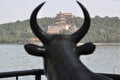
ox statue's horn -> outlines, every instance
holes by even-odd
[[[30,24],[31,28],[34,33],[43,43],[45,45],[50,43],[50,35],[49,35],[42,30],[37,23],[37,18],[36,20],[37,14],[38,12],[45,3],[44,1],[43,3],[38,6],[33,12],[30,19]],[[85,35],[87,33],[90,26],[90,17],[88,12],[84,6],[79,2],[77,1],[78,4],[81,8],[84,14],[84,22],[82,26],[79,30],[72,34],[71,33],[72,39],[75,43],[78,43]]]
[[[37,7],[36,7],[31,16],[30,21],[30,25],[32,30],[37,37],[42,41],[44,45],[49,43],[50,42],[50,38],[49,40],[50,35],[49,35],[42,30],[39,26],[37,22],[37,17],[36,19],[37,15],[38,12],[45,3],[44,1],[43,3],[42,3]]]
[[[87,33],[90,26],[90,21],[91,23],[89,14],[87,10],[81,3],[77,1],[78,4],[81,8],[84,14],[84,22],[80,29],[74,33],[72,34],[72,38],[76,44],[77,43],[85,36],[86,32]]]

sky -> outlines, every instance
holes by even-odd
[[[41,3],[45,1],[46,3],[39,12],[38,17],[38,18],[45,17],[55,17],[57,13],[61,12],[60,11],[64,13],[72,13],[73,15],[82,17],[83,15],[81,10],[79,6],[77,5],[76,0],[0,0],[0,24],[11,22],[16,22],[18,20],[22,20],[20,21],[24,20],[29,19],[31,14],[35,7],[39,5]],[[93,17],[97,15],[103,17],[107,16],[112,17],[119,17],[120,19],[120,0],[77,0],[80,2],[85,6],[90,14],[91,17]]]

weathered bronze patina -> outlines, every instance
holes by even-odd
[[[80,46],[75,45],[85,36],[85,35],[88,31],[90,26],[90,17],[88,12],[84,6],[79,2],[77,1],[78,4],[81,8],[84,14],[84,22],[80,29],[74,33],[73,33],[69,35],[62,34],[58,34],[50,35],[46,33],[43,31],[42,30],[37,23],[37,21],[36,17],[39,10],[43,6],[45,2],[39,5],[33,12],[30,19],[30,24],[31,28],[34,33],[42,42],[44,46],[42,47],[32,44],[26,44],[25,47],[26,50],[29,54],[37,56],[40,56],[44,58],[44,63],[45,73],[48,79],[49,80],[111,80],[111,79],[102,75],[96,74],[91,71],[79,60],[79,56],[81,55],[92,54],[95,49],[95,45],[90,42]]]

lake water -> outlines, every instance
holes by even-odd
[[[4,44],[6,45],[1,44],[0,47],[0,72],[12,71],[23,70],[39,69],[43,69],[43,63],[42,58],[38,57],[32,56],[26,53],[24,49],[24,45],[15,45],[9,44],[11,45]],[[81,59],[86,66],[91,70],[95,72],[102,73],[113,73],[120,74],[120,46],[97,46],[96,50],[95,50],[94,54],[87,56],[82,56]],[[35,79],[33,79],[34,77],[32,76],[30,77],[20,77],[20,79],[18,80],[28,80],[26,79],[31,80],[29,79],[33,80]],[[11,79],[6,79],[9,80],[15,80],[15,78],[9,78]],[[44,76],[43,79],[44,80],[46,80]],[[1,80],[7,80],[5,79],[0,79]]]

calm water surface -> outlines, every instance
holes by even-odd
[[[32,56],[26,53],[24,49],[24,45],[7,45],[7,44],[5,45],[1,44],[0,47],[0,72],[10,71],[23,70],[39,69],[43,69],[43,63],[42,58],[38,57]],[[88,56],[84,56],[80,57],[80,58],[85,65],[88,66],[89,69],[95,72],[104,73],[113,73],[120,74],[120,46],[97,46],[96,50],[95,50],[94,54]],[[18,80],[24,80],[23,78],[25,77],[20,77],[20,79]],[[7,79],[10,80],[15,80],[15,78],[10,78],[12,79]],[[43,79],[44,80],[46,80],[44,76]],[[1,80],[7,80],[5,79],[0,79]],[[29,80],[33,78],[29,77],[30,78]],[[26,80],[29,78],[25,79]]]

